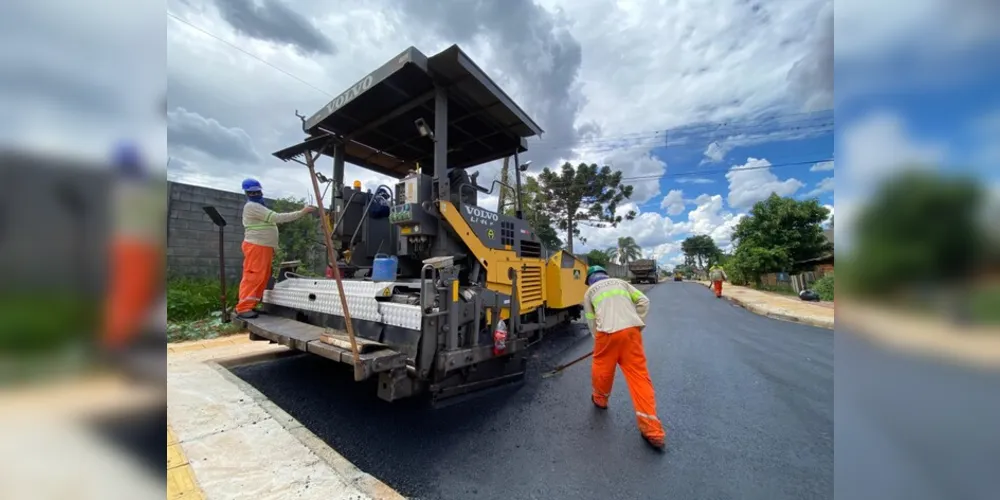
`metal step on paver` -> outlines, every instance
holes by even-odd
[[[352,365],[354,359],[347,333],[339,330],[320,327],[283,317],[261,315],[257,318],[244,320],[246,327],[250,333],[297,350],[312,353],[339,362]],[[363,379],[375,374],[406,366],[406,355],[377,342],[356,337]]]

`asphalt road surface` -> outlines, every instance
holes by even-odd
[[[797,500],[833,497],[834,437],[834,334],[828,330],[764,318],[715,298],[705,286],[667,281],[648,290],[652,306],[644,339],[650,372],[657,392],[658,412],[668,431],[667,452],[660,454],[648,448],[639,435],[624,378],[619,371],[608,412],[597,411],[590,403],[590,362],[581,362],[555,377],[542,379],[541,372],[588,352],[593,345],[584,327],[548,339],[538,346],[527,382],[521,386],[437,411],[405,402],[386,403],[377,399],[374,385],[351,382],[349,368],[306,354],[237,368],[233,371],[261,391],[354,464],[411,498],[428,499],[728,499]]]
[[[838,498],[857,500],[979,500],[996,499],[1000,490],[1000,374],[875,348],[845,331],[838,331],[835,342],[837,360],[836,381],[836,490]]]

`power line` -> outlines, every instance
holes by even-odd
[[[832,129],[834,119],[825,117],[828,112],[809,112],[784,115],[765,115],[713,123],[699,123],[661,130],[635,132],[575,141],[550,141],[542,139],[528,142],[534,151],[579,148],[586,148],[590,154],[631,149],[669,148],[671,141],[676,146],[687,144],[709,142],[720,136],[727,136],[721,140],[735,144],[758,142],[769,134],[763,133],[767,126],[779,126],[775,132],[787,137],[790,131],[802,131],[798,134],[807,137]],[[297,76],[179,16],[168,11],[168,16],[248,56],[332,99],[333,95]],[[713,171],[705,171],[669,175],[674,176],[709,174]],[[628,180],[640,180],[660,177],[643,177],[639,176]],[[809,121],[819,121],[811,126]],[[789,140],[777,138],[773,140]]]
[[[243,53],[299,82],[331,98],[335,97],[331,94],[287,71],[242,48],[190,22],[185,19],[170,12],[166,12],[168,16],[196,30],[221,42]]]

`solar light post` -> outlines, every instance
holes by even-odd
[[[209,216],[212,221],[219,229],[219,264],[220,276],[221,298],[221,307],[222,321],[226,323],[230,322],[230,317],[227,306],[226,280],[224,256],[224,228],[227,224],[227,222],[214,206],[204,206],[202,210]]]

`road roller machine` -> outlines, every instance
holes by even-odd
[[[528,348],[555,329],[568,327],[581,315],[587,264],[567,251],[545,248],[532,227],[524,220],[520,197],[522,173],[529,167],[518,159],[527,151],[526,139],[543,132],[457,45],[429,57],[411,47],[363,78],[309,118],[298,114],[306,139],[273,155],[317,170],[323,158],[332,158],[332,198],[326,208],[335,264],[342,276],[343,300],[336,279],[303,276],[282,268],[264,295],[261,316],[246,322],[252,339],[270,341],[353,366],[356,381],[378,378],[377,396],[388,401],[428,395],[434,402],[523,379]],[[470,169],[502,158],[513,158],[515,181],[511,187],[496,179],[484,186]],[[347,162],[395,180],[378,186],[344,185],[344,166]],[[515,212],[509,216],[479,204],[480,199],[497,191],[502,186],[514,192]],[[346,316],[350,318],[355,343],[348,337]]]

